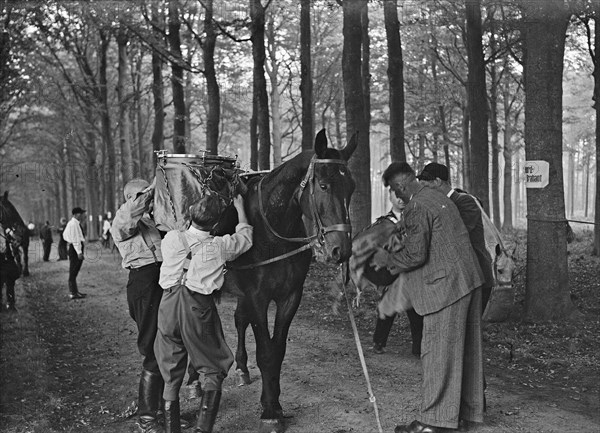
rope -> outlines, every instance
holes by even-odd
[[[570,222],[580,223],[584,224],[597,225],[595,222],[583,221],[576,220],[572,220],[568,219],[570,220],[566,220]]]
[[[309,243],[302,246],[287,253],[277,256],[273,258],[258,262],[247,265],[236,266],[232,265],[228,265],[228,269],[235,270],[242,270],[253,269],[265,265],[279,261],[295,255],[299,253],[309,249],[312,247],[312,243]]]
[[[350,300],[346,291],[346,280],[344,277],[344,263],[340,267],[340,284],[347,304],[349,317],[351,323],[355,341],[361,364],[366,381],[370,401],[373,405],[377,424],[379,433],[383,433],[383,431],[381,423],[376,399],[373,392],[361,343]],[[346,268],[348,265],[346,262]]]
[[[163,167],[160,164],[158,165],[162,172],[165,184],[165,188],[167,192],[173,215],[175,221],[177,222],[176,210],[175,209],[174,203],[173,203],[171,194],[169,190],[169,187],[167,178],[166,173]]]

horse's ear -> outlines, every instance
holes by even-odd
[[[325,129],[321,129],[317,134],[315,140],[315,144],[314,149],[316,154],[318,158],[324,158],[325,153],[328,145]]]
[[[355,150],[358,144],[358,136],[359,132],[357,131],[351,136],[350,140],[346,146],[345,145],[344,149],[340,150],[341,158],[344,160],[348,161],[351,156]]]

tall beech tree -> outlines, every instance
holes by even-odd
[[[221,106],[219,85],[217,80],[214,56],[217,38],[216,25],[213,18],[213,0],[203,0],[203,4],[205,12],[204,19],[204,26],[205,38],[203,44],[204,75],[207,83],[207,101],[206,124],[206,148],[209,153],[218,154],[220,111]]]
[[[387,73],[389,92],[389,118],[390,140],[390,153],[392,161],[406,161],[406,153],[404,143],[404,90],[403,63],[400,30],[397,7],[397,0],[383,1],[384,19],[387,43],[388,63]]]
[[[313,81],[311,57],[311,0],[301,0],[300,23],[300,48],[301,80],[300,87],[302,103],[302,150],[308,150],[312,149],[314,141],[314,120],[313,87]]]
[[[267,87],[264,68],[265,60],[265,6],[262,5],[261,0],[250,0],[251,33],[253,64],[253,118],[257,119],[254,126],[257,134],[252,131],[250,133],[258,136],[258,168],[264,170],[270,168],[270,153],[271,145],[270,140],[269,111]]]
[[[539,189],[527,188],[527,267],[525,309],[526,320],[539,321],[566,318],[573,310],[569,290],[567,251],[567,237],[563,180],[562,147],[562,82],[565,39],[570,14],[562,0],[549,0],[542,2],[535,0],[522,0],[525,50],[524,65],[525,100],[525,147],[527,160],[543,160],[549,163],[549,185]]]
[[[350,169],[356,181],[356,187],[352,200],[350,211],[353,227],[357,232],[371,223],[371,196],[370,155],[367,116],[365,111],[362,72],[362,41],[363,35],[361,17],[367,0],[344,0],[342,4],[343,10],[343,42],[342,65],[344,93],[344,100],[346,115],[346,135],[348,139],[356,132],[358,132],[358,146],[349,162]]]
[[[480,199],[484,210],[489,214],[489,175],[488,114],[486,84],[486,78],[482,39],[481,7],[480,0],[465,0],[466,14],[466,44],[468,59],[467,95],[470,127],[469,132],[470,171],[468,170],[471,176],[470,182],[471,192]]]
[[[184,85],[184,75],[183,60],[181,48],[180,28],[181,24],[179,14],[179,7],[178,0],[169,0],[168,35],[169,46],[171,55],[174,59],[171,63],[171,84],[174,109],[173,143],[174,153],[186,153],[186,123],[187,122],[186,111]]]

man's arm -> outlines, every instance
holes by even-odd
[[[431,236],[431,228],[433,224],[432,217],[423,207],[417,203],[405,209],[404,218],[406,232],[403,242],[403,248],[396,252],[389,252],[380,247],[374,256],[372,264],[377,268],[388,267],[393,274],[410,271],[421,266],[426,262],[429,255],[429,251]]]
[[[110,230],[114,240],[117,242],[123,241],[132,237],[138,233],[138,223],[145,212],[149,210],[149,205],[153,198],[154,192],[153,190],[147,190],[141,193],[124,203],[117,211]]]
[[[457,199],[455,203],[460,213],[462,219],[470,235],[478,224],[481,224],[481,211],[479,207],[475,201],[475,198],[467,194],[459,193]]]

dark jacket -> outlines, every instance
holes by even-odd
[[[406,272],[406,285],[409,298],[416,312],[421,315],[434,313],[452,304],[483,284],[483,277],[465,225],[455,204],[445,195],[430,188],[421,187],[413,196],[403,212],[406,232],[403,248],[389,256],[388,266],[392,272]]]

